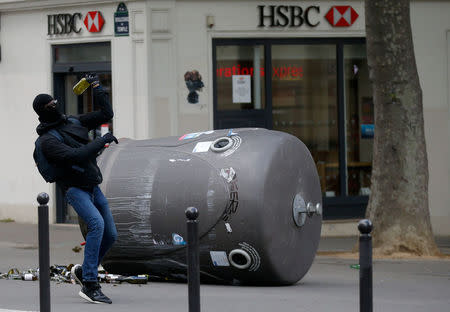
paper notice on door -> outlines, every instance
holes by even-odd
[[[232,83],[233,103],[251,103],[251,82],[250,75],[233,75],[232,78]]]

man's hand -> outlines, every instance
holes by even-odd
[[[116,137],[112,135],[112,134],[108,132],[109,133],[107,133],[103,136],[101,137],[104,139],[105,143],[109,143],[114,142],[117,144],[119,143]]]
[[[99,80],[99,79],[98,75],[94,73],[90,73],[90,74],[85,75],[85,79],[90,83],[93,88],[95,88],[99,86],[100,85]]]

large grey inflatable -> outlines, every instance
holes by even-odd
[[[318,247],[322,221],[321,190],[315,164],[306,146],[297,138],[286,133],[255,128],[232,129],[187,134],[183,136],[148,140],[132,140],[122,139],[119,145],[111,145],[98,160],[104,176],[102,188],[108,200],[118,231],[118,239],[102,263],[107,272],[122,274],[146,274],[172,279],[186,279],[186,208],[192,206],[199,209],[200,265],[202,282],[263,285],[284,285],[296,283],[306,274],[312,263]]]

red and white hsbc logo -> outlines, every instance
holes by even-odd
[[[328,12],[325,16],[325,17],[332,26],[337,27],[346,27],[350,26],[355,22],[359,15],[357,13],[351,6],[332,6]]]
[[[48,35],[67,35],[73,33],[77,34],[81,34],[82,29],[80,24],[82,20],[86,28],[90,32],[100,32],[105,22],[105,21],[100,11],[89,11],[85,16],[83,20],[83,15],[79,12],[71,14],[67,13],[59,14],[48,15]]]
[[[341,6],[332,6],[324,16],[321,10],[320,6],[313,6],[303,7],[296,5],[268,5],[270,6],[258,5],[259,19],[258,27],[299,27],[303,26],[316,27],[320,24],[322,16],[334,27],[349,27],[356,21],[359,15],[350,5]]]
[[[105,22],[100,11],[91,11],[86,14],[85,20],[84,18],[84,23],[86,27],[89,32],[100,32]]]

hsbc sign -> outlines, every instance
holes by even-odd
[[[346,27],[350,26],[355,22],[359,15],[356,12],[351,6],[333,6],[328,12],[325,16],[325,17],[332,26],[337,27]]]
[[[84,18],[84,23],[86,27],[89,32],[100,32],[103,26],[104,22],[101,12],[97,11],[92,11],[87,13],[85,19]]]
[[[355,22],[359,15],[351,6],[332,6],[323,17],[319,6],[314,6],[304,7],[293,5],[277,5],[279,6],[269,5],[268,6],[258,5],[259,21],[258,27],[299,27],[305,25],[310,27],[314,27],[318,26],[324,17],[333,27],[349,27]]]
[[[48,35],[65,35],[73,33],[80,34],[82,31],[83,27],[79,25],[82,21],[85,29],[89,32],[94,33],[101,31],[105,21],[100,11],[90,11],[84,16],[80,13],[69,14],[67,13],[60,14],[48,15]]]

